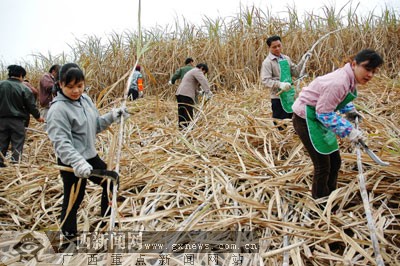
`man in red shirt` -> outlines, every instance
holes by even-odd
[[[51,101],[52,101],[54,95],[53,94],[53,87],[55,84],[58,78],[58,74],[60,67],[60,65],[55,64],[57,65],[52,65],[48,73],[45,73],[40,80],[39,87],[39,101],[41,109],[41,116],[45,118],[46,120],[48,109],[49,111]]]

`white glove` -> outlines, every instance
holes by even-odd
[[[88,178],[90,175],[93,169],[93,167],[85,160],[81,160],[77,162],[72,164],[75,176],[83,178]]]
[[[361,131],[357,129],[353,128],[349,135],[348,136],[349,140],[354,143],[357,143],[358,141],[363,139],[363,135]]]
[[[173,85],[170,79],[168,82],[168,85]]]
[[[129,118],[130,114],[127,112],[127,108],[115,108],[110,112],[112,112],[113,122],[120,123],[121,119],[121,115],[123,115],[124,119],[125,119]]]
[[[279,88],[283,91],[287,91],[291,89],[291,84],[287,82],[280,82],[279,84]]]
[[[355,110],[353,110],[345,114],[348,121],[353,122],[358,118],[358,122],[361,122],[362,118],[361,114]]]
[[[213,97],[213,93],[211,91],[207,91],[209,92],[206,92],[204,96],[207,98],[205,98],[207,102],[209,100]]]

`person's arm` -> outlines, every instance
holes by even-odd
[[[97,120],[96,127],[96,134],[101,132],[108,128],[114,121],[115,123],[115,119],[113,115],[113,111],[112,110],[109,112],[101,116],[98,110],[90,97],[89,97],[86,93],[81,96],[81,101],[87,111],[90,110],[96,117],[96,122]]]
[[[36,105],[36,102],[34,96],[32,92],[28,87],[24,87],[23,93],[23,97],[24,105],[26,109],[36,120],[40,120],[40,113]]]
[[[195,79],[197,80],[201,87],[204,92],[206,93],[210,92],[210,89],[209,84],[207,79],[203,73],[202,71],[196,71],[194,74]]]
[[[85,107],[87,113],[90,113],[89,112],[93,115],[95,115],[96,123],[96,134],[101,132],[108,128],[112,123],[120,121],[122,114],[126,120],[129,116],[129,115],[126,110],[126,108],[113,108],[112,110],[105,114],[100,116],[98,109],[96,107],[91,99],[87,94],[83,94],[81,98],[81,102]]]
[[[337,135],[342,138],[348,136],[353,129],[352,125],[349,121],[338,114],[335,110],[340,103],[342,102],[346,95],[346,90],[338,86],[333,87],[322,90],[316,105],[316,115],[318,120],[326,127],[332,131]]]
[[[177,69],[171,78],[171,83],[174,84],[175,84],[176,80],[183,78],[181,77],[182,73],[182,68],[178,68],[180,69]]]
[[[264,85],[272,90],[275,90],[275,94],[277,92],[280,85],[280,80],[279,76],[274,76],[273,73],[273,62],[270,60],[264,60],[264,62],[262,64],[261,72],[260,77],[261,75],[261,81]]]
[[[353,127],[351,123],[347,120],[339,115],[335,112],[331,112],[327,113],[317,113],[317,119],[326,127],[332,131],[337,135],[342,138],[348,136],[353,129]]]
[[[344,114],[349,112],[353,112],[356,111],[354,104],[351,102],[347,104],[346,105],[338,111],[342,114]]]

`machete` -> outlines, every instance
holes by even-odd
[[[387,166],[390,165],[389,163],[381,160],[374,152],[370,150],[363,140],[360,139],[358,142],[358,143],[369,156],[371,159],[379,165],[383,166]]]
[[[361,146],[366,153],[368,154],[371,159],[379,165],[383,166],[387,166],[390,164],[387,162],[385,162],[380,159],[373,151],[371,151],[362,139],[359,139],[357,143],[356,144],[357,146]],[[358,129],[359,125],[359,119],[360,118],[356,117],[354,123],[355,121],[355,128]]]
[[[93,169],[91,172],[90,176],[92,176],[109,179],[117,182],[117,185],[119,182],[119,176],[117,172],[111,170],[101,169]],[[55,168],[57,168],[59,170],[74,173],[73,168],[66,166],[56,165]]]

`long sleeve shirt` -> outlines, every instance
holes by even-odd
[[[172,75],[171,79],[171,83],[174,84],[175,84],[176,80],[181,79],[182,79],[187,72],[193,69],[193,67],[192,65],[188,64],[176,70],[176,72]]]
[[[342,117],[335,111],[337,107],[346,97],[350,92],[354,92],[356,88],[356,81],[350,64],[346,64],[345,66],[323,76],[318,77],[314,80],[306,87],[303,88],[292,107],[294,112],[300,117],[305,118],[305,113],[306,105],[312,106],[316,108],[317,119],[325,126],[341,137],[347,136],[352,131],[353,127],[349,121]],[[355,109],[353,104],[349,103],[338,112],[345,113]]]
[[[57,156],[64,164],[71,165],[83,159],[87,160],[95,157],[97,153],[95,148],[96,134],[107,128],[113,121],[112,113],[110,112],[102,116],[100,116],[94,104],[88,95],[83,94],[79,100],[75,101],[69,99],[60,93],[54,99],[49,110],[47,118],[47,133],[54,147]]]
[[[132,80],[130,86],[130,90],[132,90],[139,91],[138,84],[138,79],[143,78],[143,76],[140,71],[136,70],[135,70],[132,76]]]
[[[196,67],[186,73],[177,89],[176,95],[181,95],[186,96],[192,98],[194,102],[201,85],[201,87],[205,93],[210,92],[210,88],[207,80],[201,69],[200,69]]]
[[[262,84],[269,88],[270,88],[270,99],[279,99],[278,92],[280,81],[280,71],[279,60],[285,59],[288,61],[291,71],[292,77],[296,77],[299,75],[301,68],[304,63],[304,59],[300,61],[298,65],[294,64],[288,56],[281,54],[281,58],[276,56],[271,53],[270,52],[265,59],[262,64],[261,71],[260,75]]]
[[[41,107],[49,108],[50,102],[51,102],[53,98],[53,94],[52,92],[55,81],[53,77],[50,73],[45,73],[42,77],[39,83],[39,102]]]

